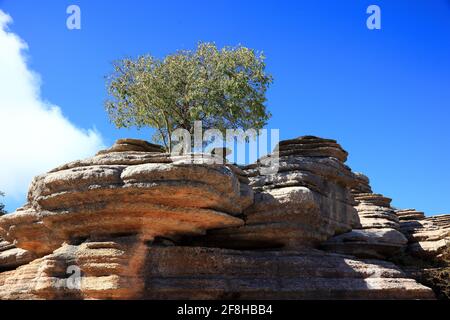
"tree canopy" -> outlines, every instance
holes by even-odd
[[[114,71],[108,78],[108,90],[109,96],[105,106],[111,120],[118,128],[140,127],[151,127],[156,129],[154,141],[161,143],[170,151],[172,132],[180,127],[193,134],[194,121],[202,121],[203,129],[218,129],[225,135],[226,129],[260,129],[264,127],[271,115],[266,108],[266,92],[272,81],[272,76],[266,73],[265,58],[263,54],[242,46],[218,49],[214,43],[199,43],[195,51],[183,50],[159,59],[147,54],[136,59],[123,59],[113,63]]]

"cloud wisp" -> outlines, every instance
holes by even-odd
[[[40,76],[28,68],[25,54],[28,49],[27,43],[8,29],[8,25],[12,23],[12,18],[0,9],[0,155],[0,189],[6,193],[6,202],[11,210],[11,204],[23,200],[32,177],[68,161],[89,156],[103,146],[101,135],[94,129],[85,130],[77,127],[64,116],[60,108],[44,100],[40,93]]]

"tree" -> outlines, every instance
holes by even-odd
[[[266,73],[265,68],[264,55],[246,47],[241,46],[218,49],[214,43],[200,43],[195,51],[179,51],[160,60],[150,55],[141,56],[136,59],[123,59],[113,63],[114,71],[108,78],[108,88],[109,98],[104,105],[112,122],[119,128],[136,127],[140,128],[148,126],[156,129],[154,141],[161,143],[170,151],[172,132],[179,128],[187,129],[192,135],[194,121],[198,120],[202,121],[203,129],[218,129],[225,135],[226,129],[262,129],[271,115],[265,107],[267,89],[272,82],[272,76]]]
[[[4,210],[5,206],[3,203],[0,203],[0,216],[5,214],[8,213]],[[3,197],[4,195],[4,193],[0,191],[0,197]]]

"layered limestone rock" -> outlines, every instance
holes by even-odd
[[[413,220],[421,220],[425,218],[425,216],[424,212],[418,211],[414,209],[404,209],[400,210],[396,210],[395,212],[400,222],[408,221]]]
[[[389,211],[385,200],[371,194],[368,184],[362,184],[345,164],[347,153],[333,140],[310,137],[300,138],[281,142],[275,152],[254,165],[242,169],[230,164],[221,164],[222,156],[190,155],[171,157],[158,146],[134,139],[118,140],[112,148],[100,152],[92,158],[68,163],[34,179],[29,190],[27,205],[0,219],[0,299],[230,299],[325,299],[427,299],[435,297],[432,290],[408,277],[392,263],[321,251],[315,249],[333,236],[352,235],[355,244],[365,236],[366,252],[371,239],[383,239],[388,243],[396,243],[394,227],[381,221],[391,221],[389,213],[366,225],[359,222],[357,208],[361,205],[377,207],[376,214]],[[369,194],[355,202],[350,192],[361,187],[361,193]],[[279,171],[268,175],[266,169],[274,169],[279,164]]]
[[[53,253],[21,267],[14,271],[0,273],[0,297],[4,299],[113,299],[117,298],[164,299],[434,299],[432,290],[407,277],[401,270],[391,263],[377,260],[359,260],[354,257],[322,252],[317,250],[297,251],[243,251],[212,248],[169,246],[155,244],[147,246],[133,237],[117,238],[112,239],[90,240],[78,245],[64,245]],[[83,272],[81,278],[75,278],[77,267]]]
[[[323,244],[322,248],[328,251],[330,251],[349,254],[365,258],[373,258],[386,259],[402,252],[405,248],[407,241],[404,235],[392,228],[378,228],[376,229],[372,229],[352,230],[352,231],[332,238]]]
[[[430,217],[425,217],[423,213],[412,209],[407,210],[401,210],[397,211],[400,221],[400,225],[401,231],[405,234],[408,239],[408,247],[407,252],[415,257],[432,259],[438,261],[450,262],[450,215],[441,215]]]
[[[0,299],[119,299],[140,298],[144,287],[144,279],[142,274],[148,254],[149,246],[137,236],[120,236],[107,238],[92,238],[80,244],[64,244],[52,253],[36,260],[13,271],[0,273]]]
[[[308,136],[280,142],[273,154],[261,159],[257,164],[248,166],[244,168],[250,180],[250,184],[256,192],[254,205],[247,209],[244,213],[245,226],[216,230],[208,233],[208,239],[207,244],[227,244],[231,248],[271,248],[280,247],[287,249],[316,246],[334,235],[346,232],[359,225],[357,213],[353,207],[354,203],[350,192],[350,188],[356,179],[350,169],[343,163],[347,157],[347,153],[333,140]],[[266,174],[269,170],[274,173]]]
[[[14,214],[4,216],[0,220],[0,232],[7,241],[15,241],[17,246],[41,255],[50,253],[68,239],[83,238],[93,234],[138,233],[148,240],[160,235],[169,236],[180,234],[201,234],[208,229],[231,226],[239,226],[243,222],[238,218],[234,217],[253,202],[252,190],[244,183],[245,179],[238,177],[239,170],[230,166],[200,163],[192,163],[190,156],[177,158],[173,161],[165,154],[126,151],[102,154],[82,162],[72,163],[35,178],[31,185],[26,206],[17,210]]]
[[[0,217],[0,234],[6,240],[42,259],[33,262],[10,275],[8,282],[27,273],[28,268],[33,268],[54,263],[54,257],[64,261],[75,261],[78,266],[78,256],[72,257],[65,252],[73,250],[72,244],[101,237],[112,238],[125,235],[134,235],[138,240],[123,254],[129,259],[138,250],[138,257],[145,259],[146,253],[137,249],[160,236],[175,238],[181,235],[202,235],[209,229],[229,227],[242,225],[243,221],[236,216],[253,203],[253,192],[237,167],[216,163],[214,157],[206,155],[191,155],[172,157],[143,142],[119,140],[112,148],[86,160],[70,163],[35,178],[30,187],[27,204],[14,213]],[[112,297],[129,297],[127,283],[119,285]],[[54,279],[53,273],[62,271],[58,268],[49,272],[49,278]],[[128,271],[139,277],[138,267]],[[100,287],[106,275],[100,275]],[[82,296],[89,296],[83,289]],[[80,254],[85,255],[81,247]]]
[[[401,257],[400,261],[404,270],[412,277],[424,284],[433,288],[438,298],[443,299],[450,299],[450,215],[441,215],[430,217],[425,217],[424,213],[413,209],[405,209],[396,211],[400,221],[400,229],[408,239],[408,244],[405,257]]]
[[[13,244],[5,240],[0,237],[0,272],[3,271],[12,269],[16,268],[21,265],[25,264],[35,259],[35,255],[29,251],[18,248]]]
[[[363,229],[382,228],[390,228],[398,230],[399,228],[399,220],[396,214],[395,209],[391,207],[391,199],[379,194],[372,193],[369,178],[360,173],[356,173],[357,179],[357,184],[352,190],[353,196],[357,203],[356,207],[361,223]]]
[[[157,153],[161,153],[165,151],[160,145],[152,144],[146,141],[134,139],[118,139],[112,147],[106,150],[99,151],[96,155],[99,155],[117,152],[124,152],[129,151],[142,152]]]
[[[242,251],[212,248],[175,247],[152,248],[150,254],[146,271],[146,287],[143,295],[149,299],[431,299],[435,297],[431,290],[409,278],[393,264],[377,260],[358,260],[353,257],[322,252],[317,250],[299,251]]]
[[[390,204],[392,200],[379,194],[373,194],[368,177],[357,172],[356,177],[357,182],[353,187],[352,192],[357,203],[355,207],[358,213],[361,223],[361,230],[353,230],[347,233],[333,237],[323,245],[324,249],[338,252],[351,254],[362,257],[379,258],[383,259],[397,254],[405,250],[407,240],[404,235],[398,230],[400,227],[399,220],[394,210]]]

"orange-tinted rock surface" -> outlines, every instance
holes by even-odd
[[[367,179],[354,173],[344,164],[348,155],[336,141],[308,136],[281,142],[271,155],[257,163],[243,168],[218,161],[219,157],[208,155],[190,155],[171,157],[159,146],[135,139],[121,139],[110,148],[89,159],[71,162],[35,178],[30,187],[27,204],[13,213],[0,217],[0,299],[284,299],[434,299],[432,290],[409,277],[397,266],[382,259],[398,249],[417,243],[448,240],[448,221],[445,217],[416,220],[407,219],[390,207],[390,199],[372,193]],[[267,175],[263,170],[270,159],[274,160],[278,154],[280,161],[271,163],[280,170]],[[378,259],[362,258],[368,251],[370,256]],[[317,250],[326,247],[327,251]]]

